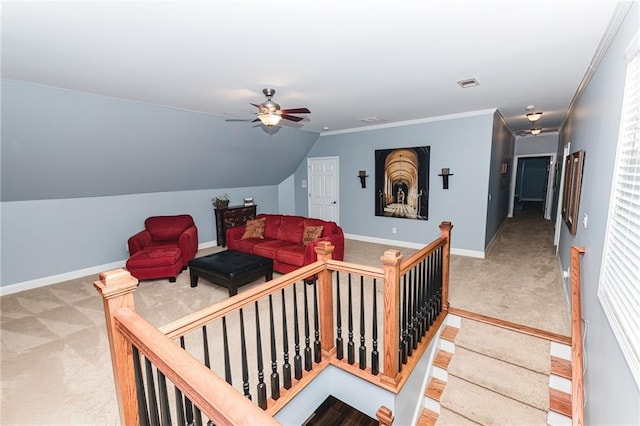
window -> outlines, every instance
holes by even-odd
[[[601,303],[637,384],[640,388],[640,53],[637,34],[627,52],[627,66],[623,105],[614,172],[598,295]]]

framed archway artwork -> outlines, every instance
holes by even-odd
[[[375,150],[375,215],[380,216],[427,220],[428,216],[429,172],[430,146],[419,147]]]

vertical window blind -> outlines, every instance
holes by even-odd
[[[623,105],[614,171],[612,189],[599,286],[598,296],[638,387],[640,387],[640,53],[639,39],[637,34],[627,51],[627,66]]]

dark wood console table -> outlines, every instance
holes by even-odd
[[[222,209],[214,208],[215,214],[217,238],[217,245],[219,246],[226,247],[226,230],[233,227],[246,225],[247,220],[255,219],[256,213],[256,205],[247,206],[242,205],[238,206],[231,206]]]

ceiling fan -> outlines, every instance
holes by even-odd
[[[258,104],[250,103],[254,106],[258,108],[258,116],[253,122],[259,121],[268,126],[273,126],[278,124],[283,119],[284,119],[296,122],[303,120],[303,117],[298,117],[290,114],[299,114],[310,113],[310,109],[306,108],[281,109],[280,105],[271,100],[275,93],[275,89],[269,88],[264,88],[263,92],[267,99],[264,103]]]

